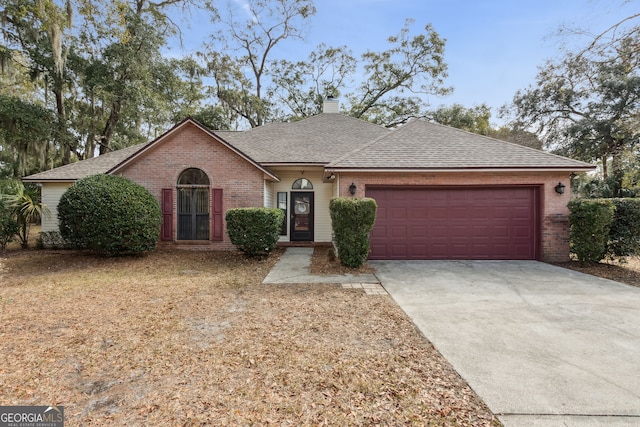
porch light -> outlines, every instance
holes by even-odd
[[[566,187],[563,183],[560,182],[554,187],[556,192],[559,194],[563,194],[565,190],[565,186]]]
[[[355,195],[357,187],[356,187],[355,183],[351,182],[353,183],[349,186],[349,191],[351,195]]]
[[[328,177],[327,179],[330,181],[334,181],[336,178],[335,174],[331,173]]]

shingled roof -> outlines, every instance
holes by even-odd
[[[91,175],[98,174],[105,174],[109,172],[117,166],[131,157],[151,143],[151,141],[111,152],[102,155],[55,168],[51,170],[45,171],[23,178],[23,181],[28,182],[58,181],[62,182],[78,180]]]
[[[215,133],[260,163],[268,165],[277,164],[308,163],[326,164],[376,138],[391,133],[389,129],[358,119],[336,113],[329,113],[313,116],[297,122],[273,123],[241,132],[233,132],[215,131]]]
[[[531,148],[468,132],[455,128],[419,119],[414,119],[405,125],[344,155],[327,165],[331,169],[394,169],[420,170],[533,169],[545,170],[556,169],[577,171],[595,169],[592,165]]]
[[[416,119],[394,130],[336,113],[317,115],[297,122],[274,123],[244,131],[210,131],[191,119],[185,120],[155,140],[22,178],[25,182],[74,181],[93,174],[108,173],[133,160],[146,148],[186,123],[193,123],[231,147],[267,173],[265,167],[292,164],[318,164],[334,170],[498,170],[518,169],[583,171],[595,169],[592,165],[519,145],[471,133],[447,126]]]

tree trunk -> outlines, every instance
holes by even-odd
[[[63,96],[62,83],[57,80],[56,78],[54,91],[56,102],[58,121],[58,136],[62,153],[62,164],[67,166],[71,161],[71,146],[67,138],[68,136],[66,130],[66,113]]]
[[[96,143],[95,139],[96,137],[94,133],[90,131],[87,136],[86,138],[84,159],[93,158],[95,153]]]
[[[113,102],[110,114],[105,126],[104,130],[100,139],[100,155],[105,154],[111,151],[110,144],[111,140],[120,117],[121,105],[121,101],[122,100],[118,99]]]

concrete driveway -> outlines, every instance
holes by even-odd
[[[506,426],[555,426],[640,425],[640,289],[546,264],[532,261],[371,261],[383,286],[426,336],[479,395]]]

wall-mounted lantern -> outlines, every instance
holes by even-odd
[[[355,183],[351,182],[353,183],[349,186],[349,191],[351,195],[355,195],[357,187],[356,187]]]
[[[565,186],[566,187],[563,183],[560,182],[554,187],[556,192],[559,194],[563,194],[565,190]]]

